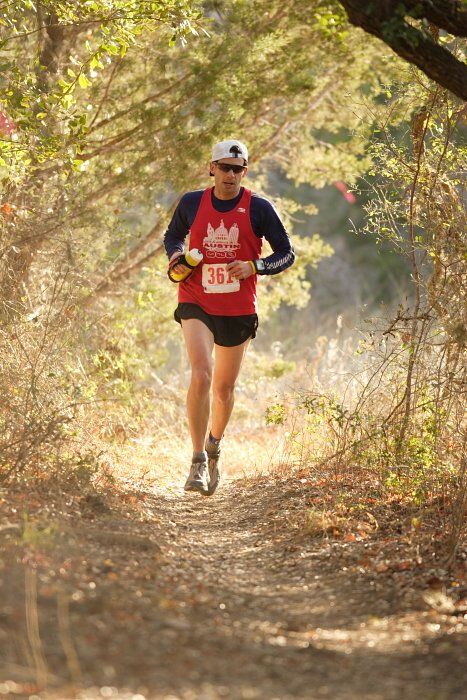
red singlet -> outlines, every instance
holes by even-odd
[[[260,256],[263,240],[255,235],[250,222],[251,190],[244,189],[242,197],[234,209],[228,212],[218,212],[212,205],[211,194],[214,188],[208,188],[203,193],[199,208],[190,230],[189,249],[198,248],[203,254],[203,260],[185,282],[179,283],[179,301],[197,304],[206,312],[213,315],[236,316],[257,313],[256,294],[257,275],[251,275],[245,280],[238,281],[230,277],[226,269],[226,264],[235,260],[257,260]]]

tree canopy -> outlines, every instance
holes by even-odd
[[[6,202],[14,211],[2,221],[8,233],[4,254],[4,283],[13,297],[39,257],[61,243],[66,261],[80,259],[78,277],[90,302],[145,267],[160,254],[163,229],[181,193],[205,184],[211,143],[228,135],[239,134],[251,147],[253,184],[267,187],[268,163],[290,167],[291,176],[322,184],[343,176],[352,178],[364,167],[363,142],[357,138],[347,145],[345,158],[333,145],[333,136],[323,149],[324,132],[331,134],[354,128],[358,121],[347,107],[345,95],[365,83],[377,98],[386,77],[398,68],[369,44],[348,31],[343,11],[330,8],[327,2],[315,1],[313,20],[308,19],[309,3],[295,0],[285,8],[281,2],[191,3],[183,0],[170,2],[42,3],[38,7],[25,0],[7,13],[2,21],[2,77],[0,103],[11,126],[1,143],[2,173]],[[287,279],[303,279],[306,263],[316,260],[310,240],[299,242],[302,265],[297,265]],[[284,296],[290,298],[292,287],[284,282]]]

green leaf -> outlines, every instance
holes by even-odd
[[[78,79],[78,83],[81,88],[85,88],[91,86],[91,81],[82,73],[81,72]]]
[[[71,94],[67,94],[63,96],[62,101],[63,106],[67,109],[73,104],[73,97]]]
[[[97,55],[96,55],[91,58],[90,63],[90,69],[92,70],[96,70],[94,69],[98,68],[102,70],[104,66]]]

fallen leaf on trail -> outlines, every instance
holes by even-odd
[[[352,542],[357,541],[357,538],[355,534],[353,533],[347,533],[344,538],[343,541],[346,542]]]
[[[372,562],[369,558],[365,557],[367,558],[363,558],[357,561],[357,565],[366,569],[368,569],[372,567]]]
[[[408,570],[412,568],[412,563],[414,563],[410,560],[403,560],[405,561],[396,562],[393,566],[393,568],[397,571],[401,571]]]
[[[449,614],[453,614],[456,610],[453,600],[442,591],[428,590],[423,592],[422,596],[424,601],[433,609],[440,613]]]
[[[432,576],[427,580],[427,584],[430,588],[438,590],[442,590],[443,586],[444,586],[443,582],[440,578],[436,576]]]
[[[382,561],[376,563],[374,568],[377,573],[383,573],[389,570],[389,566],[386,562]]]

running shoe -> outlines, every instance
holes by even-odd
[[[208,460],[209,480],[208,495],[212,495],[219,485],[221,473],[219,467],[219,462],[221,450],[220,444],[212,443],[208,438],[205,449],[206,449]]]
[[[209,475],[206,461],[192,461],[191,467],[189,475],[184,487],[184,491],[197,491],[205,495],[209,495]]]

